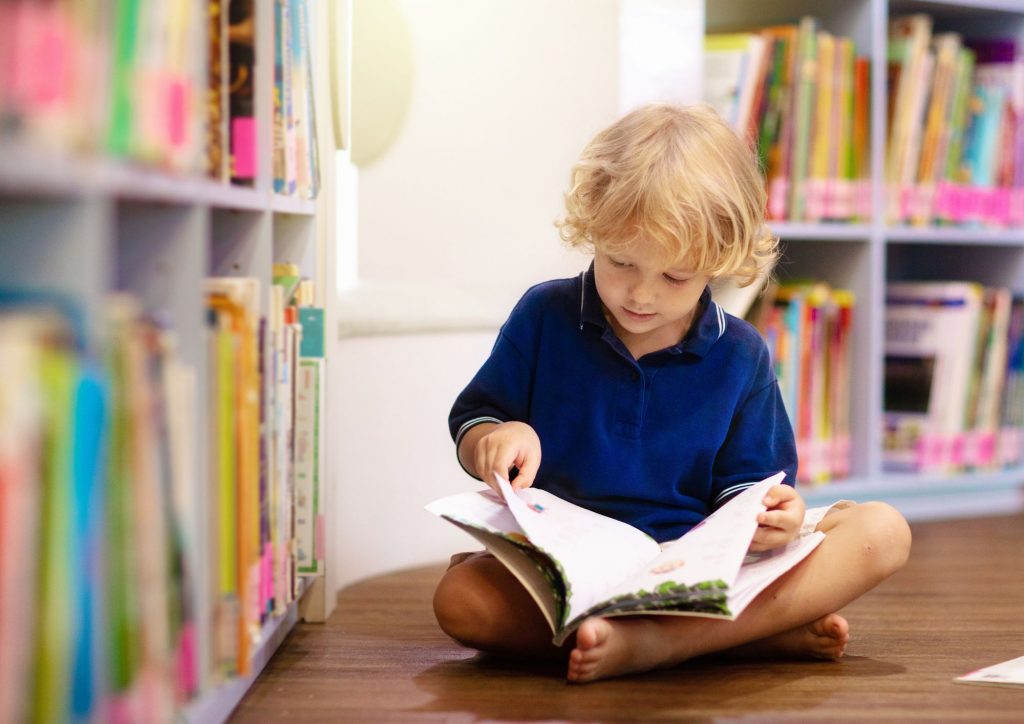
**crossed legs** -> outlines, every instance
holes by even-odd
[[[734,622],[691,617],[660,616],[588,619],[577,631],[575,645],[568,657],[568,680],[582,682],[675,665],[696,656],[727,650],[747,654],[839,658],[849,637],[847,621],[835,613],[902,567],[910,553],[911,533],[901,514],[884,503],[867,503],[831,512],[817,525],[827,536],[810,556],[760,594]],[[499,562],[487,555],[475,555],[451,565],[435,592],[434,609],[442,629],[465,646],[501,654],[550,658],[567,654],[552,645],[550,630],[529,594]]]

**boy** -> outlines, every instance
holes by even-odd
[[[765,187],[750,149],[709,108],[654,105],[630,113],[591,140],[574,170],[560,235],[570,245],[594,250],[593,264],[579,278],[540,283],[525,294],[503,326],[489,358],[455,402],[449,422],[463,469],[493,486],[494,473],[511,478],[515,488],[537,485],[567,500],[634,525],[662,542],[676,539],[738,492],[781,469],[789,482],[769,491],[750,550],[767,550],[785,545],[799,535],[806,507],[793,486],[797,462],[794,441],[764,341],[748,323],[725,314],[711,298],[707,283],[725,275],[750,282],[777,254],[776,241],[764,227]],[[902,567],[909,553],[910,529],[897,511],[878,502],[830,510],[817,526],[827,537],[807,559],[764,591],[734,623],[691,617],[590,618],[579,628],[568,661],[568,680],[582,682],[669,666],[713,651],[840,658],[849,639],[848,622],[835,612]],[[435,592],[434,609],[443,631],[469,647],[512,655],[561,655],[538,608],[515,578],[488,553],[456,556]]]

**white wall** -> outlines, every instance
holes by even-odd
[[[359,170],[359,273],[361,280],[395,280],[484,289],[510,303],[531,282],[576,272],[582,259],[564,250],[552,224],[561,211],[562,197],[573,161],[593,134],[616,117],[618,93],[617,0],[398,0],[409,26],[413,61],[412,96],[406,121],[391,150],[369,167]]]
[[[341,412],[329,435],[336,443],[332,502],[337,533],[330,561],[342,584],[396,568],[446,560],[449,553],[478,547],[468,536],[422,510],[431,499],[477,486],[458,466],[446,425],[450,404],[487,355],[501,320],[528,284],[579,272],[589,259],[564,249],[554,228],[572,163],[591,136],[618,116],[620,74],[629,71],[619,54],[620,8],[634,10],[632,43],[645,23],[663,30],[672,10],[681,11],[698,43],[679,43],[680,34],[655,33],[670,46],[662,52],[699,58],[704,6],[700,0],[621,0],[572,0],[393,0],[408,24],[413,66],[409,112],[391,148],[358,174],[358,276],[362,288],[343,294],[339,315],[345,335],[335,350],[331,376],[334,407]],[[659,94],[673,85],[655,78]],[[695,68],[678,59],[668,68]],[[683,78],[678,88],[688,89],[694,78]]]
[[[495,334],[486,332],[357,337],[343,340],[332,371],[337,409],[341,409],[342,429],[332,436],[336,444],[331,448],[339,478],[332,499],[340,549],[333,552],[330,564],[343,584],[389,570],[445,560],[453,552],[480,548],[466,534],[422,509],[428,502],[443,495],[474,489],[476,483],[459,468],[445,421],[453,400],[490,350]]]

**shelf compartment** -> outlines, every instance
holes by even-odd
[[[942,253],[937,253],[935,248],[921,240],[910,243],[889,243],[886,248],[886,276],[888,281],[970,281],[992,286],[1004,286],[1019,292],[1024,290],[1024,246],[1012,246],[998,243],[990,244],[973,241],[959,246],[950,241],[943,245]]]

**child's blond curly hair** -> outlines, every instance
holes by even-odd
[[[753,152],[710,106],[655,104],[636,109],[600,133],[588,144],[572,171],[571,186],[566,195],[566,215],[556,223],[565,242],[572,247],[597,248],[614,254],[643,239],[662,251],[665,264],[685,263],[694,271],[717,277],[732,277],[742,285],[751,283],[766,269],[770,269],[778,257],[778,241],[765,226],[766,188]]]

